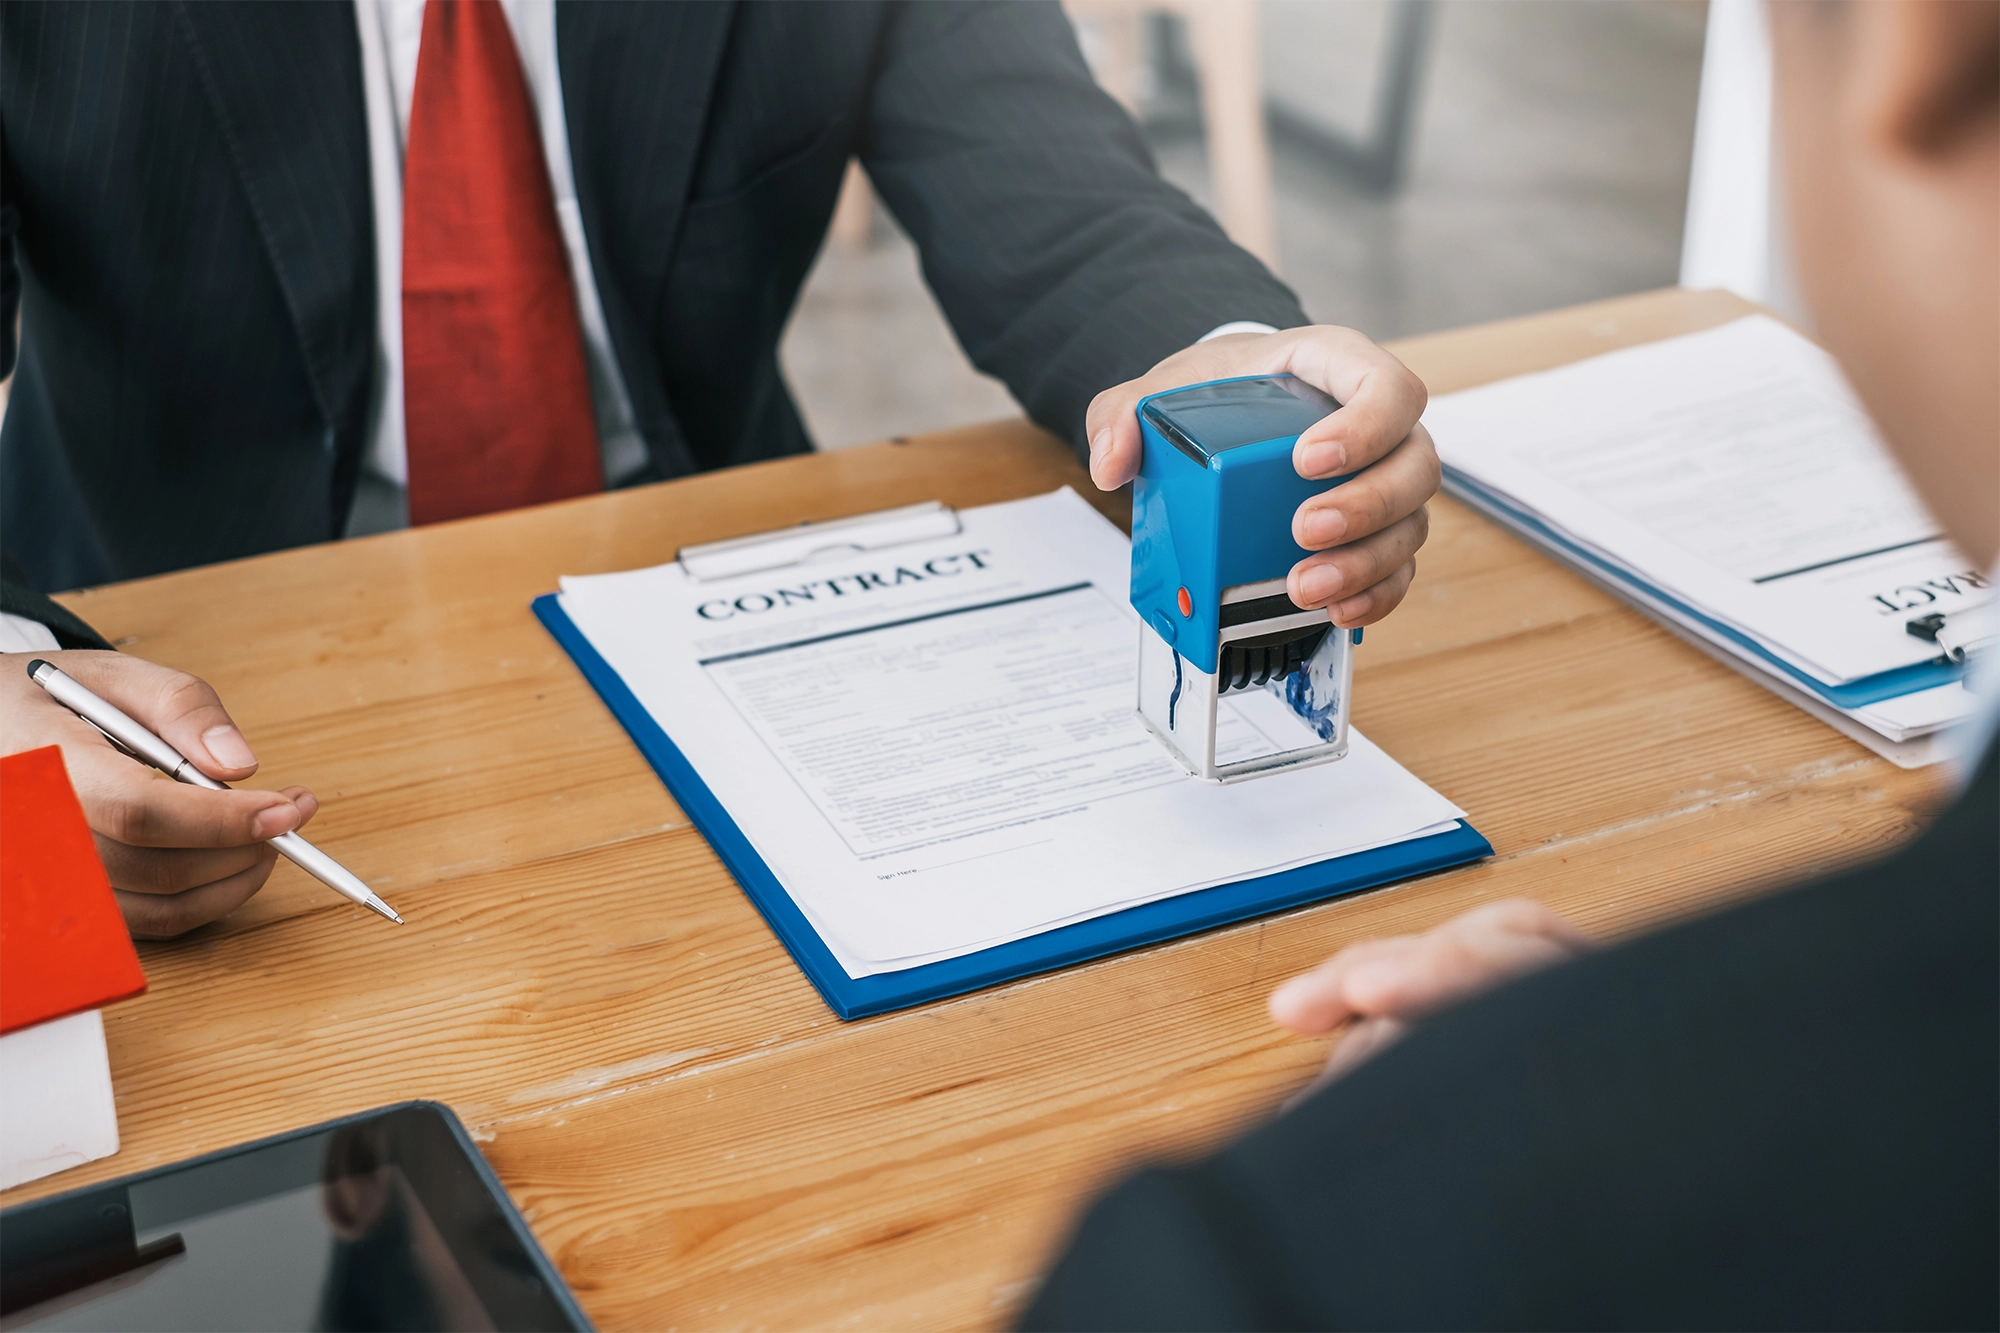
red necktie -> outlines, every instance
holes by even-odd
[[[422,524],[595,492],[602,488],[601,466],[574,292],[532,104],[505,15],[496,0],[426,0],[405,156],[402,289],[404,390],[411,523]]]

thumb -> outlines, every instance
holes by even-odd
[[[257,758],[211,686],[197,676],[118,653],[69,654],[65,666],[77,679],[163,738],[209,777],[226,782],[248,778],[257,769]]]
[[[1142,446],[1141,434],[1136,415],[1137,404],[1147,391],[1144,380],[1133,380],[1101,392],[1092,402],[1086,416],[1086,431],[1090,446],[1089,469],[1093,481],[1102,491],[1114,490],[1133,480],[1139,472]]]

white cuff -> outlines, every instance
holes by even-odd
[[[0,652],[20,652],[60,650],[60,645],[50,628],[37,621],[8,613],[0,613]]]
[[[1240,333],[1251,333],[1270,334],[1278,331],[1275,327],[1263,322],[1246,320],[1226,323],[1214,328],[1196,342],[1201,343],[1220,337]]]

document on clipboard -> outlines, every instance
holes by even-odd
[[[656,725],[702,789],[692,804],[673,763],[654,762],[715,844],[739,837],[852,980],[931,967],[1156,902],[1444,835],[1460,861],[1489,850],[1455,807],[1358,734],[1345,761],[1221,787],[1189,779],[1134,715],[1137,621],[1127,599],[1129,540],[1068,488],[1041,497],[958,512],[936,504],[687,550],[667,566],[566,579],[537,607],[638,738]],[[1245,755],[1296,744],[1299,723],[1276,697],[1260,691],[1230,698],[1224,741]]]
[[[1992,610],[1988,575],[1952,547],[1910,487],[1829,355],[1779,322],[1761,315],[1433,399],[1424,415],[1445,466],[1445,488],[1846,734],[1907,767],[1944,758],[1950,750],[1926,739],[1979,709],[1948,643]],[[1956,622],[1943,645],[1917,621]]]

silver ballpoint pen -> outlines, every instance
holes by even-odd
[[[207,776],[163,739],[47,661],[36,657],[27,664],[30,677],[60,703],[92,725],[128,754],[165,772],[176,781],[215,790],[228,790],[226,785]],[[400,925],[403,919],[349,870],[293,831],[269,839],[270,845],[306,872],[344,897]]]

